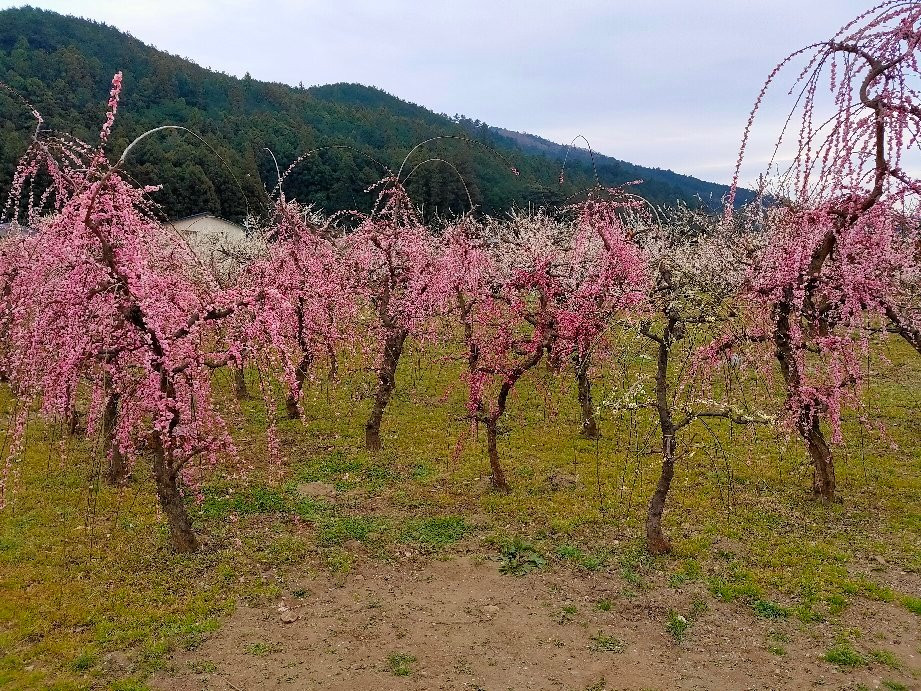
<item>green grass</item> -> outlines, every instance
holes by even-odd
[[[620,653],[625,650],[625,646],[624,642],[617,638],[603,633],[599,631],[596,635],[592,636],[590,648],[594,651]]]
[[[895,669],[899,669],[900,665],[894,654],[889,651],[883,650],[874,650],[869,653],[869,659],[876,663]]]
[[[587,553],[581,549],[570,544],[563,544],[558,547],[555,554],[562,560],[567,561],[588,571],[596,571],[607,565],[609,558],[609,554],[605,551],[594,553]]]
[[[669,610],[665,624],[665,629],[671,635],[675,642],[680,644],[684,639],[687,632],[691,625],[691,621],[683,615],[673,610]]]
[[[827,662],[845,668],[852,668],[862,666],[866,664],[866,659],[847,642],[841,642],[828,650],[822,658]]]
[[[400,537],[403,542],[414,543],[427,548],[438,549],[443,548],[454,543],[468,535],[473,530],[461,516],[438,516],[440,517],[425,518],[408,521],[402,531]]]
[[[502,545],[501,550],[500,572],[507,575],[522,576],[534,570],[542,568],[546,565],[546,560],[537,548],[531,544],[518,538],[514,538]]]
[[[99,483],[89,440],[61,438],[54,426],[31,422],[24,456],[15,466],[0,519],[0,688],[85,687],[140,688],[151,672],[164,668],[174,652],[199,647],[240,601],[267,603],[293,587],[284,577],[313,568],[343,575],[365,559],[395,560],[406,551],[429,553],[472,550],[509,574],[524,574],[556,561],[572,565],[575,577],[606,578],[626,597],[663,585],[728,602],[746,614],[808,628],[823,620],[842,627],[852,602],[896,603],[921,616],[921,598],[891,589],[880,574],[861,575],[866,555],[883,555],[892,568],[921,572],[921,437],[911,385],[921,378],[921,361],[893,340],[880,348],[889,361],[876,361],[866,400],[869,414],[887,424],[883,436],[852,415],[845,420],[846,446],[835,448],[842,503],[826,505],[809,498],[810,470],[801,446],[767,429],[732,430],[720,421],[688,429],[664,520],[675,550],[671,557],[649,559],[642,547],[644,510],[655,481],[657,457],[642,441],[655,436],[655,422],[644,410],[616,418],[603,412],[599,443],[579,438],[574,382],[541,369],[514,390],[499,449],[513,490],[504,495],[488,489],[483,435],[473,437],[463,416],[463,387],[456,384],[460,365],[438,352],[420,356],[410,350],[398,373],[398,387],[384,420],[382,453],[370,456],[361,446],[371,374],[359,363],[344,363],[341,382],[307,391],[304,422],[278,422],[285,459],[278,465],[266,461],[266,410],[259,399],[225,405],[241,457],[252,466],[245,479],[230,471],[207,473],[200,503],[189,497],[190,512],[205,547],[196,555],[172,554],[147,471],[140,464],[129,487],[115,490]],[[664,624],[675,639],[687,637],[696,613],[675,609]],[[574,487],[549,492],[544,479],[561,470],[584,479]],[[597,400],[622,386],[622,374],[605,373],[595,386]],[[309,482],[324,482],[336,491],[329,496],[305,497],[297,488]],[[118,677],[104,661],[113,653],[125,654],[127,666]],[[6,426],[11,406],[8,390],[0,390],[0,423]],[[625,361],[631,377],[649,367],[649,362],[632,356]],[[277,582],[260,576],[277,569]]]
[[[772,619],[785,618],[789,616],[790,612],[789,608],[781,606],[771,602],[759,599],[757,599],[752,603],[752,607],[756,615],[765,618]]]
[[[413,666],[417,661],[416,657],[407,653],[399,652],[394,652],[389,655],[387,660],[389,670],[394,676],[401,677],[409,676],[413,670]]]
[[[909,596],[904,596],[902,600],[905,607],[911,612],[920,616],[921,616],[921,598],[917,597]]]
[[[249,655],[260,657],[268,655],[277,651],[279,649],[273,644],[267,643],[261,641],[248,644],[244,647],[244,652]]]

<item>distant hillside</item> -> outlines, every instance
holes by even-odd
[[[490,130],[513,141],[523,152],[542,155],[556,161],[567,161],[566,170],[573,164],[582,167],[594,165],[601,181],[623,181],[642,180],[654,181],[658,185],[657,196],[686,200],[688,196],[699,199],[710,208],[719,208],[728,188],[724,185],[705,181],[668,170],[646,167],[619,160],[579,146],[568,147],[531,134],[518,132],[492,126]],[[747,201],[753,196],[747,189],[741,193],[742,200]]]
[[[330,211],[351,208],[368,208],[367,186],[381,177],[379,163],[395,169],[412,146],[431,137],[460,134],[498,149],[513,162],[521,174],[517,178],[487,150],[451,140],[439,141],[416,154],[415,163],[434,157],[450,160],[466,182],[467,192],[453,169],[436,162],[424,164],[407,184],[414,198],[429,212],[456,212],[468,207],[467,191],[481,209],[496,214],[516,205],[559,203],[593,183],[587,152],[578,150],[571,153],[564,185],[557,180],[564,147],[535,136],[512,132],[459,116],[452,118],[401,100],[378,89],[355,84],[337,84],[304,88],[229,76],[163,52],[107,25],[27,7],[0,11],[0,78],[40,110],[49,126],[93,141],[102,120],[110,79],[118,69],[124,72],[123,98],[110,149],[119,152],[139,133],[162,124],[182,124],[203,136],[217,156],[191,137],[170,133],[149,138],[133,152],[126,169],[142,183],[163,185],[156,197],[170,218],[206,211],[236,220],[265,201],[265,186],[275,185],[275,166],[265,148],[271,149],[283,168],[305,151],[328,145],[348,145],[354,149],[330,148],[310,158],[287,180],[286,193]],[[602,183],[613,185],[640,178],[645,182],[636,190],[655,204],[670,204],[678,200],[717,207],[727,187],[666,171],[641,167],[604,156],[596,158]],[[26,146],[33,127],[29,114],[12,99],[0,94],[0,195],[5,199],[15,162]]]

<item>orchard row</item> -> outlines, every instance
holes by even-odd
[[[814,493],[827,501],[835,498],[834,445],[841,440],[841,415],[856,403],[870,341],[881,328],[902,336],[921,354],[921,245],[916,207],[921,185],[908,171],[921,119],[917,96],[921,9],[912,3],[887,2],[840,31],[833,39],[796,54],[776,68],[758,99],[745,139],[768,87],[792,58],[805,56],[806,65],[793,86],[801,90],[791,120],[799,129],[794,161],[757,203],[737,210],[730,195],[721,218],[688,209],[655,210],[626,188],[592,190],[565,208],[488,219],[474,214],[425,225],[405,189],[406,175],[389,172],[371,191],[377,199],[372,212],[324,216],[284,196],[284,180],[295,166],[310,164],[308,154],[279,175],[269,208],[247,220],[248,239],[196,251],[170,226],[161,223],[147,193],[124,173],[125,158],[141,137],[113,163],[105,150],[121,97],[121,74],[115,76],[106,120],[96,145],[42,132],[39,114],[35,140],[20,162],[6,212],[16,228],[0,244],[0,368],[20,403],[13,417],[4,483],[21,448],[29,411],[67,420],[83,405],[89,431],[103,437],[110,481],[119,482],[138,461],[150,463],[175,548],[188,552],[198,547],[183,498],[183,488],[200,482],[202,467],[235,462],[236,452],[214,396],[214,369],[258,368],[268,409],[275,410],[272,378],[286,391],[285,415],[301,417],[304,385],[322,369],[335,376],[342,352],[363,352],[378,372],[364,442],[371,452],[381,449],[381,428],[406,342],[460,341],[470,423],[485,429],[492,484],[497,492],[509,489],[499,450],[499,427],[517,385],[542,363],[575,375],[586,436],[597,435],[591,376],[611,358],[616,335],[628,331],[647,341],[655,365],[652,383],[624,382],[625,397],[606,406],[654,410],[661,439],[661,473],[647,512],[646,538],[652,553],[670,550],[661,522],[684,429],[710,417],[741,425],[770,424],[801,437],[814,466]],[[765,376],[778,378],[783,397],[751,396],[745,383]],[[272,455],[282,453],[270,427]],[[818,112],[832,102],[831,118]]]

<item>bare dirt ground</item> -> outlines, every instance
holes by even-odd
[[[483,689],[678,689],[921,688],[921,629],[918,618],[898,604],[862,600],[850,606],[835,624],[759,618],[744,604],[717,601],[701,584],[685,584],[679,591],[663,583],[632,590],[615,574],[549,568],[518,577],[499,574],[497,562],[464,555],[443,561],[406,561],[395,564],[367,561],[339,580],[315,572],[285,579],[287,596],[267,607],[240,607],[201,648],[174,656],[171,668],[153,679],[151,686],[163,689]],[[840,668],[822,659],[839,638],[842,625],[858,633],[855,646],[864,655],[887,650],[900,665],[871,664]],[[686,613],[689,625],[681,643],[665,628],[671,611]]]

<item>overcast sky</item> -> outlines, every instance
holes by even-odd
[[[659,0],[655,2],[508,0],[454,2],[391,0],[30,0],[32,5],[111,23],[149,44],[239,77],[248,72],[257,79],[309,85],[346,81],[373,85],[438,112],[465,114],[498,126],[534,133],[564,144],[581,133],[602,153],[639,164],[668,168],[719,182],[729,182],[749,109],[765,77],[780,59],[803,45],[831,37],[839,27],[872,4],[866,0]],[[784,89],[778,90],[760,120],[743,178],[749,181],[756,176],[783,119]],[[0,2],[0,8],[22,4]]]

